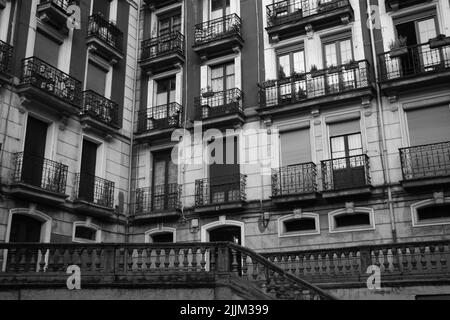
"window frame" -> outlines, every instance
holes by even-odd
[[[328,214],[329,229],[329,233],[355,232],[364,231],[374,231],[376,228],[374,213],[374,210],[371,208],[355,207],[353,213],[349,213],[346,208],[333,211]],[[359,213],[364,214],[369,214],[370,225],[368,226],[361,225],[357,226],[345,227],[336,227],[336,223],[335,218],[342,215],[355,214]]]
[[[102,231],[100,227],[94,224],[84,221],[77,221],[73,223],[72,238],[72,242],[77,243],[101,243],[102,241]],[[87,239],[79,238],[76,237],[76,228],[80,226],[81,227],[88,228],[94,230],[95,230],[96,238],[95,240],[91,240]]]
[[[299,74],[305,74],[307,73],[306,64],[306,53],[304,48],[302,47],[303,48],[298,48],[288,51],[280,51],[276,53],[276,63],[277,79],[280,80],[288,78],[293,76],[295,72],[294,67],[294,59],[293,57],[295,53],[302,52],[303,54],[304,66],[303,64],[304,70],[304,72]],[[285,56],[288,55],[289,57],[290,76],[283,78],[280,77],[280,58],[281,56]]]
[[[433,199],[428,199],[414,203],[410,206],[412,226],[415,228],[420,227],[438,226],[445,225],[450,225],[450,219],[431,219],[423,223],[419,221],[418,210],[428,207],[437,205],[436,201],[433,197]],[[446,204],[450,205],[450,197],[444,197],[442,204]]]
[[[277,222],[278,226],[278,237],[281,238],[308,236],[319,235],[321,232],[319,214],[310,212],[306,212],[299,214],[291,214],[280,217]],[[286,232],[284,223],[288,221],[304,219],[304,218],[313,219],[315,220],[315,230],[302,231]]]
[[[342,60],[341,53],[341,43],[345,41],[350,41],[351,54],[352,58],[350,59],[354,60],[355,59],[355,55],[352,36],[351,34],[346,34],[345,36],[341,37],[325,39],[322,42],[322,58],[323,68],[328,68],[326,56],[326,49],[325,51],[326,46],[331,44],[335,45],[336,51],[336,59],[337,63],[335,67],[345,64]]]

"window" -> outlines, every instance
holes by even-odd
[[[225,91],[231,89],[235,87],[235,73],[234,62],[228,63],[211,67],[210,72],[210,82],[211,88],[213,92],[218,92]]]
[[[61,45],[48,36],[38,30],[36,33],[36,38],[34,51],[34,55],[38,58],[49,64],[54,67],[58,67],[58,61],[60,46]]]
[[[409,134],[410,146],[417,146],[435,143],[450,141],[450,110],[448,105],[441,105],[443,106],[438,106],[409,110],[406,112]]]
[[[176,94],[176,78],[174,77],[170,77],[172,78],[168,78],[156,81],[156,97],[155,106],[165,106],[170,103],[175,102]]]
[[[305,58],[304,51],[302,50],[278,55],[278,78],[281,79],[286,78],[291,76],[295,73],[296,74],[300,74],[305,73],[306,68],[305,67]]]
[[[438,225],[445,225],[450,224],[450,197],[443,197],[441,201],[438,201],[434,198],[421,201],[412,205],[411,206],[412,221],[413,227],[429,226]]]
[[[171,158],[171,152],[161,152],[157,154],[154,154],[153,167],[152,199],[152,210],[165,210],[171,208],[176,208],[178,200],[178,168]]]
[[[230,14],[230,0],[211,0],[211,20],[212,20],[223,17]]]
[[[170,34],[174,32],[180,32],[181,30],[181,14],[179,12],[161,16],[159,19],[158,28],[159,36],[162,36]]]
[[[293,214],[282,217],[278,219],[279,237],[303,236],[304,235],[315,235],[320,233],[319,215],[314,213],[302,213],[298,215]]]
[[[97,242],[97,243],[101,242],[101,231],[99,227],[95,225],[91,224],[87,222],[75,222],[73,226],[73,233],[72,240],[73,242],[86,243],[92,242],[93,243]]]
[[[88,64],[88,71],[86,88],[89,90],[92,90],[99,94],[103,96],[105,95],[106,87],[106,83],[107,71],[100,67],[90,61]]]
[[[299,164],[306,163],[311,161],[311,155],[310,132],[310,128],[306,128],[304,129],[284,132],[280,133],[281,160],[282,166],[286,166]]]
[[[159,228],[146,231],[144,236],[145,238],[145,243],[175,243],[176,241],[176,229],[172,228],[164,227],[160,228]]]
[[[356,207],[351,209],[342,209],[334,211],[329,213],[329,229],[330,233],[338,232],[353,231],[375,230],[374,213],[373,209],[369,208],[360,208]]]
[[[159,233],[151,235],[152,243],[173,243],[174,237],[173,233],[169,232],[161,232],[163,233]]]
[[[344,71],[340,68],[337,68],[335,73],[330,68],[339,66],[347,63],[353,60],[352,42],[349,38],[344,40],[339,40],[329,43],[324,43],[324,63],[327,68],[329,68],[329,72],[326,78],[326,83],[325,90],[327,94],[331,94],[346,90],[354,89],[356,86],[355,78],[356,80],[355,72],[357,71],[353,69]]]

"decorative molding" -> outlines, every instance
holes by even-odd
[[[311,40],[314,38],[314,31],[311,24],[307,24],[305,27],[305,29],[307,36],[308,39]]]

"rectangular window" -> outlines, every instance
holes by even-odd
[[[107,71],[99,67],[95,64],[89,61],[88,65],[88,69],[87,82],[86,86],[88,90],[92,90],[103,96],[105,95]]]
[[[154,154],[153,167],[152,196],[153,210],[163,210],[169,208],[175,208],[178,200],[178,187],[177,183],[178,179],[178,166],[172,161],[171,152],[161,152],[157,154]]]
[[[212,20],[223,17],[230,14],[230,0],[211,0],[210,5],[211,3],[211,20]]]
[[[175,76],[170,78],[164,79],[156,81],[156,97],[155,106],[165,106],[170,103],[175,102],[176,92],[176,80]]]
[[[310,129],[306,127],[306,129],[284,132],[280,134],[281,154],[281,160],[282,166],[286,166],[311,162],[311,154],[310,133]]]
[[[34,55],[38,58],[55,67],[58,67],[58,59],[59,55],[60,45],[52,39],[42,33],[38,31],[36,34],[36,38],[34,51]]]
[[[174,13],[173,13],[166,15],[165,15],[159,18],[159,22],[158,27],[159,36],[162,36],[170,34],[177,31],[180,32],[181,30],[181,14],[178,12]]]
[[[408,125],[410,144],[412,146],[416,146],[450,141],[450,109],[448,105],[442,105],[444,106],[439,106],[416,109],[407,111],[406,114]]]
[[[100,14],[107,20],[109,20],[110,6],[110,4],[111,0],[94,0],[93,3],[93,7],[92,14]]]
[[[286,78],[291,76],[295,73],[297,74],[301,74],[306,72],[304,50],[299,50],[301,51],[297,51],[278,55],[278,78],[281,79]]]

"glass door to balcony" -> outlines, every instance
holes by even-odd
[[[102,17],[106,20],[110,19],[109,18],[110,8],[110,4],[111,0],[94,0],[93,3],[92,14],[101,14]]]
[[[306,78],[301,76],[301,75],[305,74],[305,59],[304,50],[291,52],[278,55],[278,68],[279,90],[280,104],[293,102],[302,100],[302,99],[306,98]]]
[[[152,111],[152,120],[154,123],[154,127],[166,127],[171,118],[175,116],[175,109],[171,108],[171,104],[175,102],[176,98],[176,77],[172,77],[156,81],[156,93],[153,110]]]
[[[235,102],[235,98],[233,93],[231,89],[235,88],[235,76],[234,63],[229,63],[220,65],[211,67],[210,74],[210,83],[211,91],[215,94],[207,99],[207,103],[211,108],[224,107],[229,104]],[[220,112],[225,110],[217,110]],[[213,113],[215,112],[212,110],[210,111]]]
[[[217,20],[226,16],[230,14],[230,0],[211,0],[211,21],[213,21],[209,26],[210,30],[209,34],[214,37],[215,36],[224,33],[232,27],[227,25],[227,19]]]
[[[331,137],[332,167],[333,172],[332,175],[334,189],[343,189],[362,186],[366,184],[365,174],[364,157],[359,157],[363,153],[360,133],[353,133],[340,136]]]
[[[151,56],[155,56],[161,53],[168,52],[172,51],[178,44],[174,33],[181,32],[181,24],[182,20],[181,15],[178,11],[176,12],[171,12],[162,16],[158,16],[158,40],[156,45],[151,48],[152,52],[151,51]]]
[[[215,162],[209,165],[210,203],[226,203],[240,200],[240,170],[238,150],[238,137],[232,138],[223,138],[222,143],[215,143],[216,148],[212,148],[211,155]]]
[[[86,201],[90,203],[94,203],[94,200],[98,195],[95,194],[95,185],[96,177],[95,179],[96,170],[97,154],[97,150],[98,146],[94,143],[87,140],[83,140],[82,151],[81,167],[80,171],[78,197],[81,200]]]
[[[343,65],[353,60],[353,56],[352,43],[350,39],[345,39],[343,40],[339,40],[324,44],[325,65],[328,70],[328,73],[326,77],[325,90],[325,94],[331,94],[340,92],[340,91],[352,89],[356,88],[355,78],[356,79],[355,69],[343,70],[342,65]]]
[[[21,181],[27,184],[41,188],[44,186],[46,177],[43,176],[44,170],[44,162],[46,143],[48,126],[47,123],[43,122],[32,117],[28,117],[25,140],[24,153],[22,167],[22,172]]]
[[[171,158],[171,152],[164,152],[162,153],[154,154],[153,169],[152,194],[152,210],[156,211],[161,210],[166,210],[170,208],[175,209],[178,201],[178,168]]]

